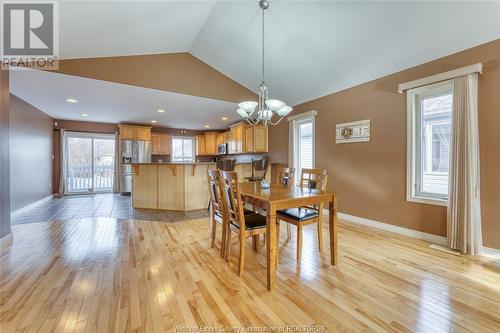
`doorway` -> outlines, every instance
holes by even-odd
[[[115,136],[112,134],[96,134],[71,132],[66,134],[65,138],[66,156],[66,161],[65,165],[66,169],[65,186],[67,194],[100,193],[103,192],[112,192],[114,183],[115,157]]]

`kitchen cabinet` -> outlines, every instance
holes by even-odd
[[[263,125],[257,125],[253,127],[253,151],[256,152],[268,152],[268,127]]]
[[[240,124],[235,125],[230,128],[228,142],[229,143],[228,148],[228,153],[230,154],[234,154],[243,153],[244,151],[244,133],[245,125],[242,123],[238,123]]]
[[[215,132],[206,132],[204,133],[205,139],[205,154],[208,155],[216,155],[217,153],[216,139],[217,133]]]
[[[196,155],[206,155],[206,144],[205,135],[197,135],[196,138]]]
[[[172,141],[171,135],[160,133],[151,133],[151,138],[152,154],[155,155],[170,155],[171,153],[171,139]]]
[[[216,139],[217,146],[224,144],[228,142],[228,132],[224,132],[226,133],[221,133],[217,134]]]
[[[257,125],[253,126],[249,126],[244,129],[244,144],[245,152],[249,153],[258,152],[268,152],[268,128],[263,125]]]
[[[151,127],[140,126],[130,125],[117,125],[119,126],[120,134],[120,139],[123,140],[148,141],[152,140],[151,139]]]

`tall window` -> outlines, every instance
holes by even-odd
[[[195,139],[191,137],[173,137],[172,142],[172,162],[195,162]]]
[[[290,123],[291,135],[291,142],[293,145],[292,151],[293,157],[290,162],[296,170],[295,175],[296,181],[298,181],[300,177],[302,169],[309,168],[314,168],[315,149],[314,146],[314,132],[315,122],[314,117],[316,113],[314,110],[312,113],[307,113],[302,115],[298,115],[296,119],[292,118]]]
[[[408,200],[412,201],[446,205],[448,197],[449,163],[450,159],[451,122],[453,94],[453,84],[449,81],[413,89],[408,91],[408,155],[409,159],[408,168]]]

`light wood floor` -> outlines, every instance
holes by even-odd
[[[318,258],[314,227],[305,228],[302,264],[295,264],[295,240],[286,241],[282,233],[276,292],[267,292],[265,284],[265,258],[263,253],[255,254],[248,245],[245,275],[239,279],[236,274],[236,243],[232,251],[233,263],[230,267],[218,257],[218,251],[210,248],[207,220],[203,219],[174,223],[96,218],[13,226],[13,241],[2,242],[0,253],[0,332],[175,332],[177,325],[192,327],[260,327],[281,327],[289,325],[316,325],[316,331],[343,332],[500,332],[500,270],[487,263],[430,249],[428,243],[359,226],[341,224],[339,230],[339,264],[336,268],[329,265],[328,251]]]

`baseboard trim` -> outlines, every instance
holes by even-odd
[[[15,217],[20,214],[28,210],[46,202],[50,200],[54,197],[54,194],[52,194],[39,200],[21,208],[11,213],[11,217]]]
[[[0,246],[8,245],[5,243],[12,241],[13,239],[13,237],[12,230],[9,234],[5,235],[4,236],[0,238]]]
[[[483,246],[482,249],[481,255],[488,257],[496,258],[500,258],[500,249],[497,249]]]
[[[338,212],[338,218],[344,221],[368,226],[387,231],[407,236],[418,239],[424,240],[434,244],[442,245],[446,245],[447,241],[446,237],[439,236],[419,231],[398,226],[377,221],[344,213]],[[328,214],[328,210],[326,210],[326,214]]]
[[[410,237],[427,241],[431,243],[443,246],[447,246],[447,238],[445,237],[435,235],[406,228],[385,223],[365,218],[347,214],[339,212],[337,217],[342,220],[350,223],[354,223],[364,225],[372,227],[386,231],[392,232]],[[500,249],[491,248],[482,246],[481,255],[494,258],[500,258]],[[325,208],[324,212],[327,216],[329,211]]]

